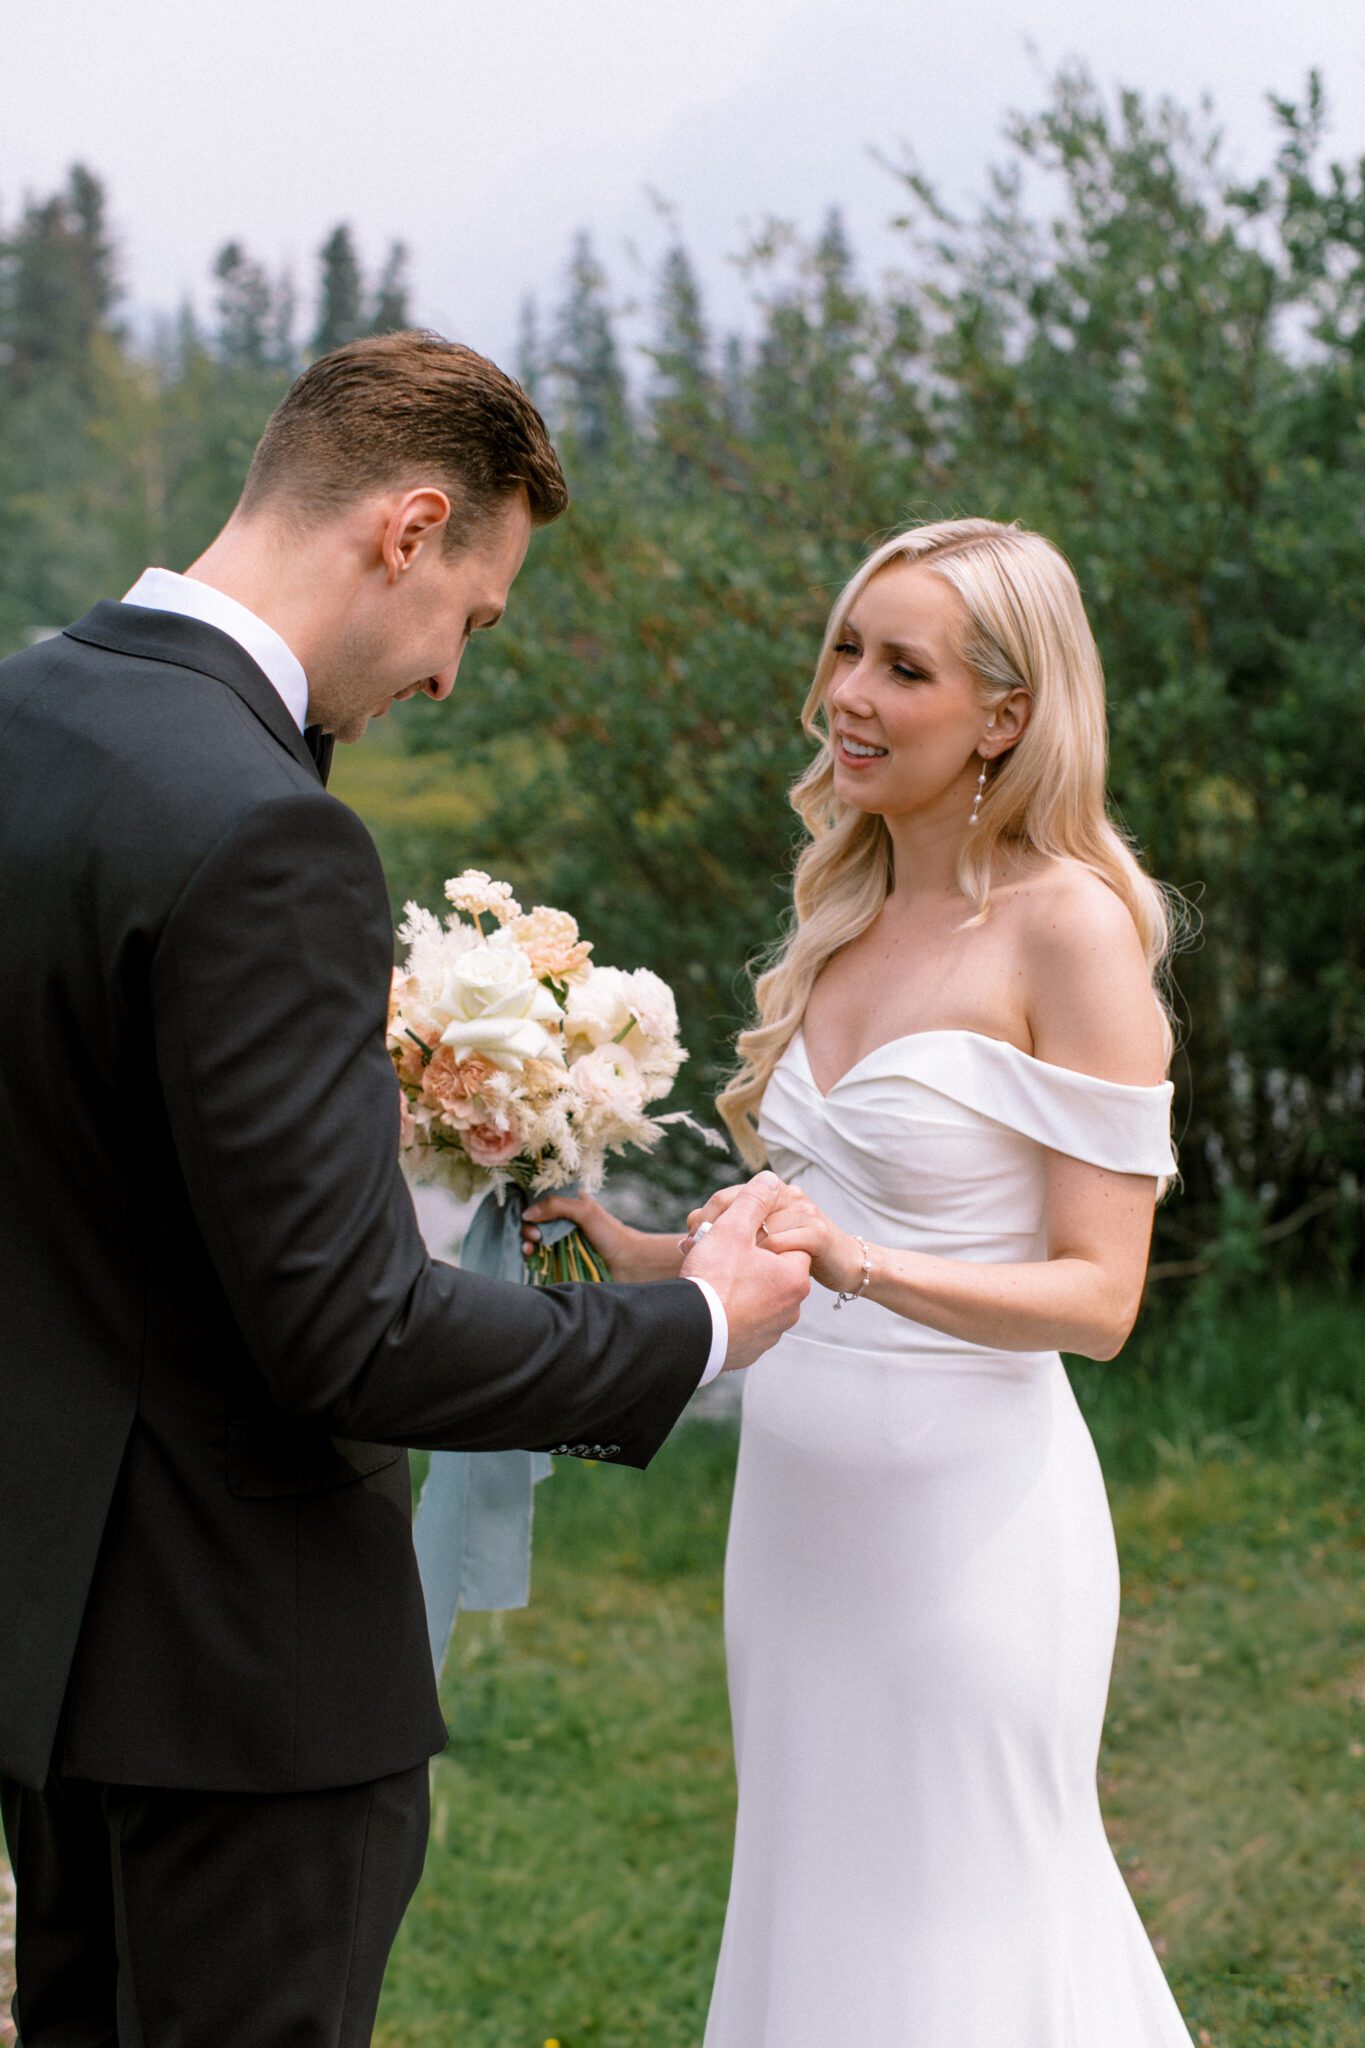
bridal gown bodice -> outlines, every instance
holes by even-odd
[[[1117,1618],[1118,1580],[1111,1521],[1094,1450],[1057,1354],[992,1350],[940,1334],[863,1299],[843,1306],[816,1287],[795,1330],[746,1374],[740,1456],[726,1570],[726,1634],[739,1787],[734,1871],[706,2048],[1188,2048],[1189,2038],[1102,1832],[1094,1777]],[[1175,1171],[1169,1140],[1170,1086],[1128,1087],[1058,1067],[972,1031],[930,1031],[883,1044],[821,1095],[798,1031],[768,1082],[759,1123],[771,1163],[842,1227],[877,1244],[992,1265],[1044,1259],[1046,1160],[1057,1151],[1114,1172],[1163,1177]]]

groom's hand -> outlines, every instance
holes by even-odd
[[[786,1197],[785,1185],[774,1173],[764,1171],[740,1188],[727,1190],[707,1206],[712,1228],[694,1241],[683,1262],[683,1275],[711,1283],[721,1297],[730,1330],[725,1370],[746,1368],[795,1323],[810,1286],[809,1258],[799,1249],[775,1254],[765,1248],[766,1221]]]

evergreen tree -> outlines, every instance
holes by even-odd
[[[533,295],[528,294],[522,299],[519,311],[518,337],[515,355],[515,375],[522,387],[537,405],[541,404],[544,365],[537,302]]]
[[[262,267],[248,256],[241,244],[234,240],[223,246],[211,267],[218,282],[216,346],[220,360],[231,366],[256,369],[266,367],[269,351],[271,296],[268,280]]]
[[[409,305],[408,250],[404,243],[396,240],[391,245],[376,286],[373,303],[366,331],[371,334],[382,334],[408,328],[411,324]]]
[[[357,337],[363,329],[363,280],[350,229],[344,222],[337,225],[319,252],[320,273],[317,321],[309,346],[312,355],[319,356]]]
[[[658,338],[650,353],[653,365],[650,418],[658,444],[670,455],[672,482],[682,488],[713,463],[716,451],[719,393],[711,365],[710,345],[698,282],[685,249],[676,244],[665,257],[658,300]]]
[[[88,385],[96,336],[111,329],[110,316],[117,297],[115,258],[105,221],[105,195],[100,181],[80,164],[72,166],[65,189],[46,199],[28,201],[13,234],[0,247],[0,355],[12,390],[19,393],[55,376],[82,386]]]
[[[221,362],[237,370],[266,371],[292,368],[294,353],[293,335],[294,295],[287,275],[273,286],[263,266],[234,239],[222,247],[211,269],[218,284],[215,347]]]
[[[630,429],[627,390],[606,294],[606,279],[586,233],[578,234],[569,267],[569,290],[557,323],[555,373],[565,434],[579,453],[591,462],[627,445]]]
[[[730,332],[722,344],[720,382],[722,411],[728,436],[734,441],[746,435],[750,426],[750,397],[748,385],[749,374],[742,337]]]

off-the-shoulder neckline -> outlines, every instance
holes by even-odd
[[[813,1074],[802,1026],[798,1025],[789,1043],[789,1049],[798,1046],[807,1077],[814,1092],[821,1101],[827,1101],[874,1059],[887,1052],[911,1043],[951,1038],[963,1038],[1007,1052],[1032,1067],[1101,1089],[1110,1089],[1122,1094],[1154,1095],[1171,1087],[1169,1080],[1154,1084],[1122,1083],[1043,1060],[1008,1041],[963,1027],[946,1027],[903,1034],[892,1038],[871,1049],[834,1081],[828,1090],[821,1090]]]

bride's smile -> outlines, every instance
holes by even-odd
[[[962,652],[967,626],[965,609],[957,590],[930,569],[901,559],[884,567],[860,590],[831,646],[825,698],[836,795],[859,808],[890,817],[941,810],[966,826],[982,761],[1016,739],[1024,721],[1018,707],[996,707],[996,724],[989,740],[979,686]]]

